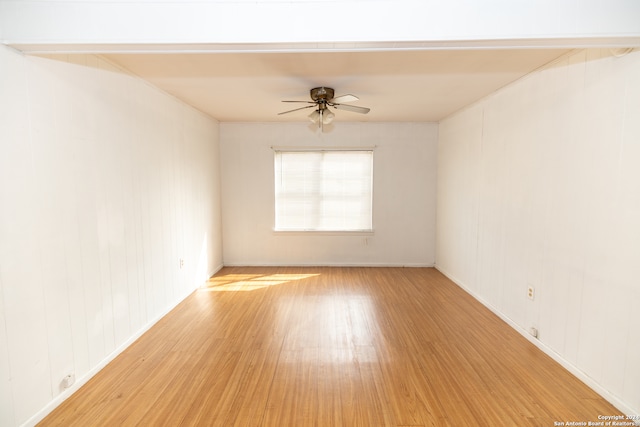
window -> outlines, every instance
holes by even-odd
[[[275,150],[275,229],[282,231],[372,231],[372,190],[373,150],[335,151],[281,151]]]

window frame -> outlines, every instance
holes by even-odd
[[[375,147],[271,147],[274,152],[274,209],[273,232],[277,234],[302,235],[316,234],[317,235],[373,235],[374,231],[374,183]],[[279,228],[276,226],[278,222],[278,196],[277,181],[278,177],[277,172],[278,153],[299,153],[306,152],[321,153],[354,152],[368,152],[370,155],[370,196],[369,198],[370,206],[369,210],[371,227],[363,229],[328,229],[306,228]]]

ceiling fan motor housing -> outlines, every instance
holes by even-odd
[[[317,102],[320,101],[320,102],[324,101],[328,101],[334,98],[334,89],[325,87],[318,87],[310,90],[310,95],[312,100]]]

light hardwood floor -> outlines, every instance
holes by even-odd
[[[617,410],[436,270],[428,268],[252,268],[224,268],[204,287],[195,292],[52,413],[40,424],[71,426],[194,426],[553,426],[555,422],[598,420],[598,415],[614,415]]]

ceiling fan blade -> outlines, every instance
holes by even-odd
[[[286,111],[278,113],[278,115],[281,115],[296,111],[309,108],[315,107],[315,102],[314,105],[310,105],[298,108],[291,110]]]
[[[360,99],[356,96],[351,94],[346,94],[334,98],[330,100],[329,99],[329,103],[340,103],[353,102],[358,100]]]
[[[315,102],[313,101],[300,101],[288,100],[284,100],[280,102],[295,103],[308,103],[315,104]]]
[[[349,111],[363,114],[367,114],[370,110],[370,108],[356,106],[339,104],[334,104],[333,106],[334,108]]]

